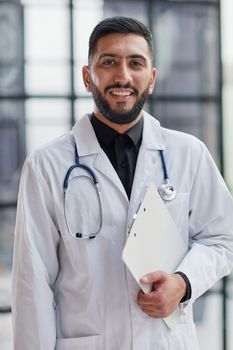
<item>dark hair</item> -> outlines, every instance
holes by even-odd
[[[107,35],[115,33],[130,34],[135,34],[143,37],[147,42],[150,52],[152,58],[153,54],[152,36],[148,28],[144,24],[137,20],[132,18],[119,16],[115,16],[113,17],[107,18],[98,23],[93,30],[90,37],[89,42],[89,48],[88,57],[89,61],[94,52],[96,48],[97,43],[99,39]]]

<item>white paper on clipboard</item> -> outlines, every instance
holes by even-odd
[[[130,230],[130,233],[122,254],[123,259],[129,269],[141,288],[146,293],[151,291],[151,286],[140,283],[140,278],[150,272],[158,270],[164,271],[170,273],[174,272],[183,258],[187,253],[187,248],[183,239],[177,228],[177,227],[153,183],[151,184],[148,189],[136,215],[135,219]],[[178,315],[178,311],[176,311],[166,318],[164,320],[171,330],[175,326]]]

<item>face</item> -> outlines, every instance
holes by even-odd
[[[140,117],[142,108],[149,94],[151,94],[155,83],[156,71],[152,66],[150,53],[147,42],[143,37],[133,34],[120,34],[110,34],[100,39],[97,43],[96,49],[91,58],[89,67],[85,66],[83,69],[83,77],[86,88],[92,93],[95,104],[95,115],[104,122],[107,120],[117,124],[128,124]]]

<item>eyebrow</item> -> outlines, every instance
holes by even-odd
[[[109,52],[109,53],[107,52],[102,54],[101,54],[98,59],[99,60],[106,57],[121,58],[122,56]],[[147,62],[147,60],[143,55],[137,54],[131,54],[133,55],[129,55],[125,58],[135,58],[143,60],[145,62]]]

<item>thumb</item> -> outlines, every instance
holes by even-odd
[[[166,274],[164,272],[160,271],[154,271],[156,272],[152,272],[147,274],[142,277],[141,276],[140,282],[147,284],[149,284],[160,281],[164,280],[166,278]]]

